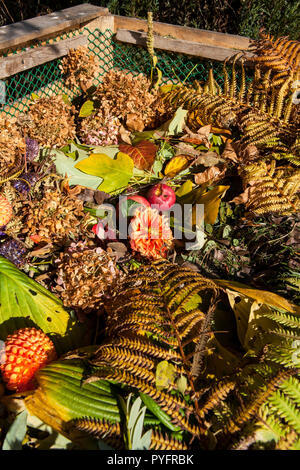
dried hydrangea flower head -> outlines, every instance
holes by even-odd
[[[135,76],[131,73],[127,73],[120,71],[111,71],[104,76],[102,83],[97,88],[95,95],[95,99],[101,103],[101,108],[107,115],[111,115],[123,120],[127,127],[133,130],[141,131],[146,127],[155,127],[159,121],[166,120],[168,109],[157,90],[153,90],[149,91],[151,83],[144,75],[140,74]]]
[[[82,142],[88,145],[96,145],[100,146],[111,145],[118,145],[118,137],[121,124],[118,118],[106,113],[100,109],[96,114],[82,119],[81,122],[79,133]]]
[[[91,53],[87,47],[83,46],[76,49],[71,49],[67,55],[63,58],[60,67],[65,77],[65,82],[67,86],[71,88],[78,87],[82,88],[83,91],[86,91],[93,83],[93,79],[99,75],[99,60],[97,55]]]
[[[86,227],[90,216],[84,212],[83,201],[78,198],[75,192],[49,188],[46,187],[41,191],[42,195],[40,198],[33,198],[23,203],[23,212],[25,215],[22,233],[26,233],[33,241],[37,243],[43,241],[50,243],[63,243],[69,239],[73,240],[77,240],[87,232]]]
[[[100,307],[104,298],[108,296],[113,285],[119,279],[120,275],[113,258],[111,258],[107,252],[99,247],[90,247],[84,242],[78,242],[77,244],[73,243],[67,251],[60,254],[60,258],[57,262],[57,270],[58,274],[56,291],[61,298],[65,306],[75,308],[79,308],[83,310],[87,313]]]
[[[70,105],[66,104],[61,96],[57,95],[46,98],[41,98],[32,102],[23,122],[25,128],[29,137],[35,140],[45,146],[52,147],[60,147],[67,143],[68,140],[75,138],[75,127],[74,118]]]
[[[25,141],[16,123],[16,119],[5,119],[0,117],[0,181],[7,178],[11,174],[13,174],[20,169],[25,151],[26,148]]]
[[[129,230],[130,244],[132,249],[151,259],[165,258],[168,251],[172,248],[173,242],[173,235],[169,225],[169,223],[165,215],[160,215],[158,210],[148,207],[144,208],[136,209],[135,216],[130,223]]]

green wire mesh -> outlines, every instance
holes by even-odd
[[[41,97],[50,96],[54,94],[65,94],[70,98],[80,95],[80,90],[70,90],[65,87],[61,69],[60,70],[61,59],[56,59],[44,64],[14,75],[5,80],[6,90],[6,103],[1,106],[2,110],[10,116],[27,111],[31,99],[31,94],[34,93]],[[91,52],[99,57],[100,65],[100,72],[93,84],[97,86],[100,82],[103,75],[113,69],[121,70],[135,74],[142,73],[150,76],[151,62],[147,51],[144,47],[119,43],[114,40],[113,32],[109,30],[102,32],[97,29],[91,31],[86,28],[81,31],[66,33],[50,42],[54,42],[81,34],[86,34],[88,39],[88,47]],[[207,79],[209,69],[213,66],[215,77],[221,86],[223,82],[222,64],[212,61],[170,52],[156,51],[158,58],[158,66],[163,73],[162,83],[176,83],[180,82],[191,83],[195,80],[202,82]],[[23,51],[41,44],[37,43],[21,50]],[[9,51],[15,54],[22,51]]]

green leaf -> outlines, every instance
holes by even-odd
[[[149,396],[145,394],[141,393],[140,392],[140,396],[143,402],[151,413],[158,418],[163,425],[172,431],[179,431],[181,428],[173,424],[171,416],[170,416],[162,410],[160,406]]]
[[[175,113],[172,119],[163,124],[158,130],[159,131],[167,131],[165,132],[167,136],[172,135],[176,135],[182,132],[185,125],[185,122],[188,111],[183,109],[184,108],[179,107]],[[155,138],[155,134],[154,132],[154,136]]]
[[[91,115],[94,111],[95,110],[94,106],[94,102],[90,100],[87,100],[81,107],[79,113],[79,117],[87,117]]]
[[[180,393],[182,393],[184,395],[185,392],[187,387],[187,378],[183,375],[182,375],[177,379],[176,384],[176,385]]]
[[[75,418],[80,418],[88,416],[92,418],[106,419],[115,422],[120,422],[120,413],[117,398],[113,391],[113,386],[104,380],[99,380],[89,383],[84,383],[87,373],[87,369],[84,360],[74,359],[52,362],[37,372],[36,377],[39,387],[30,395],[25,400],[25,404],[29,412],[60,433],[71,439],[73,438],[65,432],[65,423]]]
[[[39,328],[51,337],[58,353],[65,352],[71,348],[80,346],[85,329],[84,326],[77,321],[72,320],[69,314],[64,308],[61,301],[41,285],[16,268],[15,265],[4,258],[0,256],[0,339],[5,340],[8,334],[12,334],[15,330],[26,327],[32,327]]]
[[[19,413],[10,427],[6,435],[2,448],[2,450],[22,450],[22,443],[26,434],[27,426],[27,418],[28,414],[26,410]]]
[[[175,378],[176,372],[174,365],[171,364],[167,361],[162,361],[157,365],[156,372],[156,389],[161,390],[168,387],[170,385],[169,384],[173,383]]]
[[[133,170],[134,164],[132,158],[126,154],[119,152],[116,158],[112,159],[104,154],[92,154],[86,159],[76,164],[75,167],[88,174],[100,177],[104,180],[100,185],[99,189],[107,193],[111,193],[115,191],[126,187],[133,174]]]
[[[71,106],[71,102],[67,94],[63,94],[62,97],[62,101],[63,99],[64,103],[70,106]]]
[[[88,175],[82,172],[74,166],[82,160],[86,159],[88,154],[86,153],[83,155],[78,157],[76,161],[72,158],[65,155],[65,153],[60,150],[53,150],[54,157],[54,161],[56,168],[57,173],[62,176],[68,178],[70,186],[75,185],[80,185],[92,189],[96,190],[102,182],[102,178],[96,176]]]

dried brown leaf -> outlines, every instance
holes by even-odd
[[[205,145],[208,149],[209,147],[209,135],[211,132],[211,125],[205,125],[207,126],[200,127],[197,132],[198,133],[194,133],[186,126],[185,128],[186,134],[181,137],[181,140],[197,145]]]
[[[136,168],[142,170],[150,170],[154,162],[157,150],[157,146],[153,143],[144,139],[134,146],[125,144],[119,144],[119,150],[124,153],[130,156],[132,159]]]
[[[234,148],[230,140],[227,140],[225,146],[224,150],[222,154],[222,158],[227,159],[225,160],[230,160],[236,163],[238,162],[238,157]]]
[[[200,185],[205,183],[209,181],[212,182],[217,180],[223,177],[226,171],[226,169],[221,169],[217,166],[212,166],[203,172],[196,174],[195,173],[194,179],[195,183]]]

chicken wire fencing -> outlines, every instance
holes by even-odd
[[[66,94],[70,99],[81,94],[80,88],[71,90],[65,87],[61,66],[61,59],[56,59],[44,64],[16,74],[2,81],[2,85],[5,89],[5,101],[0,107],[1,111],[12,117],[27,110],[33,92],[42,98],[55,94]],[[103,75],[113,69],[137,74],[143,73],[149,76],[151,69],[151,61],[146,47],[125,44],[115,41],[113,32],[109,30],[103,32],[98,29],[91,31],[86,27],[82,31],[70,32],[54,39],[34,44],[21,50],[11,51],[7,53],[14,54],[28,50],[42,44],[47,44],[55,42],[82,34],[87,35],[87,46],[92,53],[98,56],[100,64],[100,73],[94,81],[95,87],[100,83]],[[162,72],[162,80],[161,84],[182,82],[191,83],[195,80],[202,82],[206,81],[209,69],[213,67],[215,78],[221,86],[224,80],[222,70],[223,64],[215,61],[188,56],[181,54],[156,50],[156,54],[158,58],[158,66]]]

